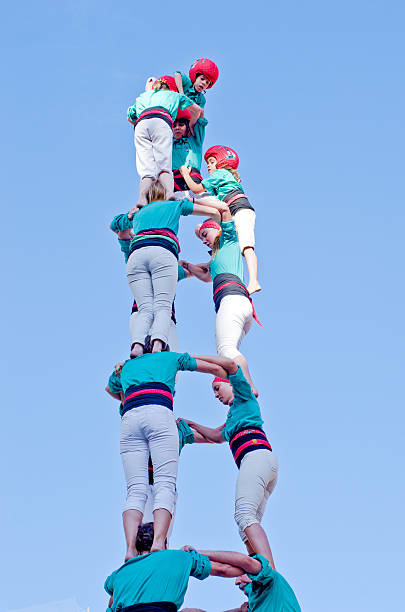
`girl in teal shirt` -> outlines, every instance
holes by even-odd
[[[154,351],[159,351],[168,346],[168,339],[173,301],[177,285],[178,271],[178,254],[180,249],[177,236],[180,217],[192,214],[199,215],[208,215],[219,218],[218,210],[212,207],[200,205],[188,200],[166,200],[164,187],[159,180],[155,180],[149,188],[147,195],[147,204],[139,210],[135,209],[126,214],[116,215],[110,228],[117,232],[133,228],[134,236],[130,244],[130,250],[127,265],[127,278],[138,308],[138,314],[133,329],[131,357],[135,357],[143,354],[146,336],[150,336]],[[218,208],[225,208],[221,202]]]
[[[252,320],[255,315],[250,297],[244,282],[243,263],[234,222],[227,207],[222,213],[222,221],[221,226],[211,219],[196,227],[196,234],[199,239],[212,250],[212,260],[207,264],[194,265],[183,260],[179,263],[190,273],[204,282],[213,282],[213,297],[216,313],[216,342],[218,355],[233,359],[240,365],[253,390],[257,393],[250,375],[247,360],[239,349],[242,340],[251,328]]]

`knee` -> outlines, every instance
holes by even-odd
[[[237,500],[235,505],[235,509],[234,518],[239,530],[242,539],[244,542],[246,537],[244,534],[245,529],[251,525],[258,522],[257,515],[257,507],[253,504],[246,500]]]
[[[242,355],[240,352],[232,341],[228,340],[226,339],[219,339],[217,342],[217,351],[219,356],[231,359],[234,359]]]

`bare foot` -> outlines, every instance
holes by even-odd
[[[161,340],[157,339],[156,338],[153,342],[152,353],[154,353],[161,352],[163,349],[163,343]]]
[[[144,351],[142,344],[138,343],[134,343],[131,349],[130,356],[130,358],[135,358],[140,356],[143,355]]]
[[[253,294],[253,293],[261,291],[261,285],[256,281],[248,284],[247,288],[249,295]]]
[[[165,550],[165,542],[157,541],[156,540],[156,544],[154,541],[150,551],[151,552],[155,552]]]

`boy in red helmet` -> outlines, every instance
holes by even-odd
[[[190,175],[196,183],[201,183],[202,179],[200,172],[202,160],[202,148],[205,135],[205,128],[207,124],[207,120],[201,117],[197,120],[192,134],[190,126],[191,115],[189,109],[178,111],[176,119],[173,126],[173,140],[172,163],[174,179],[174,191],[179,192],[188,191],[188,188],[180,172],[180,166],[185,165],[191,168]]]
[[[205,96],[203,92],[212,87],[218,79],[219,73],[218,68],[214,62],[206,58],[202,58],[195,61],[190,68],[188,77],[184,72],[176,71],[174,76],[178,91],[186,95],[203,109],[206,102]]]
[[[237,171],[239,163],[239,158],[236,152],[228,146],[217,145],[209,148],[204,156],[208,168],[209,178],[205,179],[199,184],[193,180],[190,174],[190,169],[185,164],[179,169],[190,190],[199,196],[206,191],[211,195],[228,204],[230,212],[234,220],[241,251],[246,260],[249,276],[249,281],[247,289],[250,294],[261,290],[257,275],[257,257],[255,253],[255,236],[254,231],[256,215],[253,207],[250,203],[240,184],[241,180]],[[200,200],[208,204],[204,197]]]
[[[146,194],[154,179],[159,178],[165,189],[167,199],[173,196],[172,153],[173,122],[176,118],[178,109],[189,109],[190,115],[190,123],[192,127],[202,113],[202,109],[189,98],[182,93],[178,93],[175,81],[173,77],[165,75],[155,81],[152,88],[142,93],[136,100],[135,104],[129,108],[127,112],[128,120],[135,126],[134,137],[136,152],[136,163],[138,172],[141,178],[138,206],[143,206],[146,202]]]

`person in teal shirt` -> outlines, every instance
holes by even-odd
[[[247,361],[245,357],[240,351],[241,342],[250,329],[255,314],[251,300],[244,282],[243,263],[234,222],[228,208],[221,212],[222,218],[221,226],[211,219],[196,227],[196,235],[203,243],[211,249],[211,261],[206,264],[195,265],[183,260],[179,263],[194,276],[204,282],[213,282],[213,297],[216,313],[216,343],[218,355],[233,359],[240,365],[246,377],[254,388]]]
[[[131,356],[136,357],[143,353],[146,337],[150,336],[154,351],[159,351],[167,346],[172,312],[172,306],[177,286],[179,245],[177,235],[180,217],[192,214],[199,215],[210,215],[219,219],[218,209],[208,206],[197,204],[189,200],[166,200],[164,188],[159,180],[154,180],[149,188],[147,195],[147,204],[138,210],[136,207],[126,214],[117,215],[111,224],[111,229],[115,232],[133,229],[134,236],[131,241],[127,265],[127,279],[138,308],[138,314],[132,330],[132,343]],[[225,208],[223,204],[219,203],[219,209]]]
[[[236,578],[235,582],[248,598],[248,604],[244,603],[240,608],[225,611],[228,612],[302,612],[293,590],[282,575],[270,567],[269,562],[266,558],[261,555],[254,554],[248,557],[250,566],[243,575]],[[212,551],[198,550],[199,554],[203,555],[209,558],[212,563],[223,563],[227,562],[236,565],[242,566],[244,554],[219,551]]]
[[[215,84],[218,78],[219,74],[218,68],[214,62],[206,58],[202,58],[195,61],[190,68],[188,75],[180,71],[176,71],[174,75],[176,85],[179,92],[183,93],[191,99],[203,109],[206,102],[204,92]]]
[[[252,294],[262,289],[258,281],[258,263],[255,251],[255,229],[256,214],[241,186],[241,180],[238,173],[239,158],[236,152],[228,146],[216,145],[208,149],[204,156],[208,169],[209,177],[198,183],[194,181],[188,164],[181,166],[180,172],[189,189],[195,194],[199,195],[202,203],[212,203],[213,196],[226,203],[235,222],[241,254],[245,257],[249,274],[248,293]],[[205,190],[210,196],[204,196]]]
[[[235,502],[235,518],[241,539],[245,544],[249,554],[254,553],[261,554],[268,559],[274,569],[274,562],[269,542],[261,523],[267,502],[276,485],[278,472],[278,462],[264,431],[259,403],[241,369],[234,360],[216,356],[198,356],[197,358],[219,365],[227,371],[227,378],[214,378],[213,389],[218,400],[229,408],[225,424],[215,429],[206,427],[192,421],[184,419],[196,431],[212,442],[217,443],[229,442],[229,446],[239,471],[236,485]]]
[[[146,612],[150,609],[154,612],[177,612],[183,603],[190,575],[202,581],[210,575],[229,578],[239,576],[248,571],[254,571],[257,562],[244,555],[229,551],[210,551],[211,555],[218,555],[222,561],[210,560],[208,556],[200,553],[188,546],[180,550],[164,550],[150,554],[154,539],[153,524],[149,523],[140,525],[137,536],[135,556],[107,577],[104,587],[110,598],[108,611],[114,612],[136,610],[140,612]]]
[[[124,256],[125,262],[127,263],[130,253],[130,246],[131,242],[134,237],[133,229],[119,230],[118,229],[114,231],[117,235],[121,250]],[[170,325],[168,333],[168,343],[172,350],[176,352],[178,351],[178,340],[175,311],[175,301],[173,301]],[[134,330],[136,324],[136,320],[138,312],[138,308],[135,299],[132,306],[129,323],[131,342],[131,351],[134,343]],[[178,267],[178,282],[192,275],[179,266]],[[117,217],[122,217],[123,223],[126,221],[125,215],[119,215],[113,219],[111,226],[117,227],[120,224],[116,221]]]
[[[190,175],[196,183],[202,182],[202,177],[200,173],[202,160],[202,150],[205,133],[205,128],[208,123],[206,119],[199,118],[192,131],[190,125],[191,116],[187,108],[183,111],[179,110],[173,128],[173,140],[172,163],[174,182],[174,192],[188,192],[188,188],[179,170],[181,166],[185,165],[190,167]]]
[[[138,205],[143,205],[146,200],[146,194],[153,179],[159,178],[166,189],[166,197],[170,198],[173,194],[172,155],[172,136],[173,122],[176,117],[178,109],[184,109],[188,108],[191,116],[191,126],[195,123],[203,110],[189,98],[182,93],[178,93],[174,78],[169,76],[163,76],[155,81],[151,90],[143,92],[136,100],[135,104],[128,108],[127,115],[129,121],[135,126],[134,137],[136,152],[136,166],[141,179],[140,183]]]
[[[127,360],[122,367],[118,366],[108,384],[108,390],[113,396],[122,401],[121,416],[120,450],[127,486],[127,498],[124,506],[123,519],[127,548],[125,559],[134,556],[136,535],[138,528],[142,521],[147,498],[149,481],[148,472],[149,454],[152,460],[154,479],[154,494],[153,513],[155,525],[155,539],[152,550],[162,550],[173,513],[176,491],[176,483],[179,454],[179,436],[173,411],[173,399],[177,373],[186,370],[210,373],[225,372],[220,366],[192,358],[187,353],[159,352],[145,354],[139,357]]]

